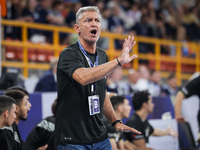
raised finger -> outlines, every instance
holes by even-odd
[[[127,42],[128,46],[131,44],[131,36],[129,34],[128,39],[128,44]]]
[[[131,39],[131,45],[134,41],[134,36],[132,36]]]
[[[136,43],[136,41],[134,41],[130,44],[129,49],[132,49],[133,47]]]
[[[130,131],[137,134],[141,134],[141,132],[133,128],[131,128]]]

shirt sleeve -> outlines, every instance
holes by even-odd
[[[49,122],[46,120],[42,120],[29,134],[26,140],[25,145],[25,149],[28,150],[34,150],[40,147],[46,145],[44,144],[48,144],[48,141],[52,135],[55,127],[54,127],[55,125],[53,123]]]
[[[59,69],[66,74],[73,80],[72,76],[75,70],[82,67],[85,67],[84,63],[83,58],[80,58],[80,54],[79,56],[75,50],[72,50],[67,48],[61,53],[58,64],[58,69]]]
[[[182,93],[184,94],[186,98],[187,98],[193,95],[197,95],[200,96],[200,91],[199,93],[200,85],[200,76],[198,76],[198,77],[189,82],[187,85],[181,88]]]
[[[123,136],[125,140],[128,140],[132,142],[132,141],[137,139],[141,139],[145,138],[143,130],[144,130],[142,125],[139,124],[138,121],[133,121],[133,120],[129,122],[128,121],[126,125],[135,129],[141,132],[141,134],[131,133],[133,132],[124,133],[126,132],[122,133],[125,135]]]

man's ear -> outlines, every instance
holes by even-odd
[[[19,107],[20,106],[16,105],[16,115],[19,111]]]
[[[118,108],[117,108],[120,113],[123,111],[122,105],[119,105]]]
[[[9,111],[7,109],[4,113],[4,116],[7,118],[9,114]]]
[[[142,107],[142,108],[146,108],[147,107],[147,103],[145,102],[143,102]]]
[[[80,33],[79,25],[77,24],[74,25],[74,29],[79,35]]]

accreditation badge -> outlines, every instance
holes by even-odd
[[[99,95],[91,95],[93,96],[89,96],[88,99],[89,111],[90,115],[94,115],[100,113],[99,97]]]

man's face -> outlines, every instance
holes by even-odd
[[[20,120],[21,120],[25,121],[27,118],[29,110],[30,110],[31,104],[29,101],[29,97],[27,95],[25,96],[24,97],[22,101],[21,105],[19,109],[19,114],[18,115]]]
[[[177,78],[175,77],[173,78],[168,80],[168,84],[173,88],[175,89],[177,86]]]
[[[123,113],[122,117],[123,115],[123,118],[128,118],[130,114],[131,110],[131,107],[128,100],[126,99],[124,99],[124,102],[122,106],[123,110],[122,113]]]
[[[158,72],[153,73],[151,80],[155,83],[159,84],[161,79],[161,75],[160,72],[156,71]]]
[[[88,12],[90,11],[82,13],[82,18],[78,20],[78,24],[77,25],[76,23],[74,27],[76,31],[79,35],[79,39],[85,41],[87,43],[92,44],[96,43],[99,38],[101,32],[101,28],[100,17],[96,12]]]
[[[148,113],[152,113],[154,108],[154,104],[152,100],[152,98],[149,94],[148,98],[149,98],[147,102],[147,103],[146,107],[147,105],[146,109]]]
[[[8,115],[7,121],[5,126],[11,126],[13,124],[14,120],[16,117],[16,104],[14,104],[13,103],[12,108]]]

